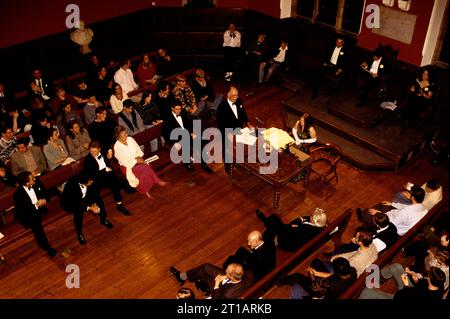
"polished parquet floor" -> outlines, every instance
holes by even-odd
[[[137,194],[125,194],[125,204],[135,214],[126,217],[115,211],[112,195],[105,198],[110,218],[115,227],[109,230],[100,225],[96,216],[86,215],[84,225],[84,233],[88,243],[84,248],[78,244],[71,216],[66,216],[46,229],[50,241],[60,253],[52,259],[39,249],[31,236],[25,238],[1,250],[8,260],[8,265],[0,265],[0,298],[174,298],[179,287],[168,274],[168,266],[175,265],[183,271],[204,262],[208,262],[219,265],[241,245],[245,245],[248,232],[255,229],[263,230],[263,226],[255,215],[256,207],[271,213],[273,191],[267,184],[237,168],[234,180],[230,181],[220,164],[213,164],[214,175],[208,175],[197,166],[196,172],[192,173],[177,165],[171,165],[157,173],[170,184],[164,188],[156,186],[152,193],[156,200],[151,202],[144,196]],[[342,162],[338,166],[339,184],[332,183],[327,190],[330,196],[323,198],[318,181],[312,174],[310,185],[306,190],[301,183],[288,185],[281,193],[281,201],[278,213],[286,222],[300,215],[308,214],[316,207],[324,208],[331,221],[347,208],[365,207],[389,198],[407,181],[421,184],[430,176],[439,177],[447,191],[448,179],[446,165],[431,165],[431,152],[424,152],[419,158],[409,163],[397,173],[363,173]],[[256,115],[265,122],[266,127],[282,125],[282,100],[293,94],[290,90],[275,86],[258,87],[250,85],[241,90],[241,96],[252,121]],[[80,288],[68,289],[66,285],[66,266],[76,264],[80,270]],[[355,216],[351,221],[344,237],[349,238],[356,226]],[[288,298],[285,289],[267,296],[273,298]]]

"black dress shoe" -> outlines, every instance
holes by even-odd
[[[192,172],[192,171],[196,171],[195,170],[191,164],[190,163],[188,164],[184,164],[184,167],[188,170]]]
[[[102,221],[101,220],[101,224],[105,226],[106,228],[110,229],[114,227],[112,223],[107,219],[106,219]]]
[[[180,286],[184,284],[185,280],[181,279],[180,274],[182,273],[175,268],[176,267],[171,266],[169,269],[169,271],[171,275],[177,282]]]
[[[124,215],[129,216],[133,214],[128,210],[121,204],[119,205],[117,205],[117,210],[123,214]]]
[[[206,164],[201,164],[201,168],[209,174],[213,174],[214,173],[212,169]]]
[[[258,209],[256,209],[256,214],[257,218],[264,222],[266,219],[266,217],[262,211]]]
[[[50,247],[47,251],[47,254],[51,257],[55,257],[57,255],[57,251],[55,249],[51,248]]]
[[[82,234],[78,234],[77,238],[78,238],[79,243],[83,246],[85,246],[87,243],[83,235]]]

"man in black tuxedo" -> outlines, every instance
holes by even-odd
[[[57,252],[54,248],[51,247],[42,226],[42,214],[47,211],[46,205],[50,198],[49,194],[38,178],[37,180],[30,171],[26,171],[19,174],[17,178],[19,185],[13,196],[16,209],[15,215],[20,224],[26,228],[31,228],[31,230],[39,247],[46,251],[49,256],[52,257],[56,256]]]
[[[96,141],[100,142],[101,147],[102,151],[107,152],[111,149],[112,146],[115,142],[114,134],[114,130],[116,125],[112,119],[108,117],[106,108],[102,106],[98,106],[95,111],[95,119],[88,127],[89,135],[92,141]]]
[[[216,114],[217,127],[220,131],[222,135],[222,154],[225,159],[225,154],[226,148],[225,141],[228,140],[228,143],[232,143],[233,139],[233,134],[231,133],[226,134],[225,130],[228,128],[232,130],[239,128],[244,128],[246,127],[253,128],[249,121],[248,117],[243,107],[241,99],[239,97],[239,93],[237,88],[231,85],[227,95],[227,99],[224,99],[218,107]],[[225,163],[225,169],[228,173],[230,168],[230,163]]]
[[[238,263],[242,265],[245,270],[250,270],[254,274],[255,282],[259,280],[276,267],[276,247],[273,238],[268,238],[258,231],[251,231],[247,239],[250,250],[243,247],[239,248],[234,255],[229,256],[223,265],[223,269],[227,268],[230,263]]]
[[[112,192],[117,205],[117,210],[127,216],[132,214],[123,206],[123,198],[120,189],[120,185],[124,183],[116,176],[111,167],[110,159],[114,156],[111,149],[106,153],[101,151],[101,146],[99,142],[95,141],[89,145],[89,154],[86,155],[84,162],[84,171],[88,176],[92,176],[94,180],[94,185],[92,186],[98,188],[96,190],[99,194],[103,186],[109,188]]]
[[[358,91],[360,92],[359,99],[356,105],[357,107],[361,107],[365,105],[367,101],[369,94],[381,88],[385,85],[386,80],[391,73],[392,69],[391,62],[383,57],[382,49],[378,48],[373,51],[372,57],[373,61],[370,65],[366,62],[364,62],[360,65],[361,69],[358,81]]]
[[[208,263],[205,263],[186,272],[180,272],[173,266],[169,269],[171,274],[177,281],[182,286],[187,279],[190,282],[201,282],[204,286],[201,292],[212,297],[212,299],[234,299],[238,298],[253,284],[254,280],[253,274],[249,271],[244,271],[242,265],[235,263],[229,264],[225,272],[220,268]]]
[[[61,206],[66,211],[73,214],[76,231],[78,240],[81,245],[86,245],[86,241],[82,232],[84,212],[90,211],[95,214],[99,214],[101,223],[104,226],[109,229],[113,228],[113,224],[108,220],[104,203],[95,187],[92,187],[93,182],[93,178],[85,174],[81,174],[83,175],[71,177],[65,185],[61,200]]]
[[[201,155],[202,154],[201,150],[195,150],[194,149],[193,140],[197,138],[201,139],[201,136],[196,136],[193,132],[193,121],[182,108],[181,103],[175,100],[175,103],[171,106],[172,111],[163,122],[162,134],[167,144],[171,145],[173,147],[178,151],[182,148],[180,141],[182,141],[181,135],[175,140],[171,140],[170,137],[172,130],[181,128],[188,131],[189,133],[190,152],[192,154],[197,151],[199,155],[201,162],[201,168],[210,174],[214,173],[213,172],[204,161]],[[183,163],[187,170],[193,171],[194,169],[189,161],[188,163]]]
[[[319,88],[324,76],[328,74],[332,75],[338,80],[342,78],[345,74],[348,64],[349,54],[346,47],[344,45],[344,38],[337,38],[334,46],[327,51],[326,60],[322,64],[319,69],[314,72],[312,81],[313,85],[313,91],[311,97],[312,100],[318,96]]]
[[[42,73],[40,69],[34,69],[32,75],[33,75],[32,82],[32,83],[36,85],[37,90],[30,90],[30,96],[35,96],[40,97],[45,100],[47,101],[51,99],[51,98],[55,96],[55,87],[53,83],[43,78]]]

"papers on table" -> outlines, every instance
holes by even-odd
[[[387,101],[380,103],[381,108],[391,110],[391,111],[395,110],[397,106],[396,103],[398,101],[391,102]]]
[[[159,159],[158,155],[155,155],[150,157],[146,159],[145,158],[145,163],[148,164]]]
[[[265,130],[263,135],[265,140],[269,140],[271,147],[275,148],[277,150],[281,150],[279,149],[284,148],[288,145],[295,142],[295,141],[286,131],[273,127],[272,128]]]
[[[248,145],[254,145],[257,139],[257,138],[255,135],[255,131],[254,129],[250,129],[247,127],[240,130],[240,134],[237,134],[236,137],[236,142]]]

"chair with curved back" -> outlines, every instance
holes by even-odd
[[[324,196],[326,196],[326,185],[330,182],[335,179],[338,184],[337,165],[341,157],[342,152],[341,148],[337,145],[332,143],[327,143],[322,145],[317,146],[310,149],[310,154],[312,162],[311,167],[312,171],[319,175],[321,179],[321,185]]]

